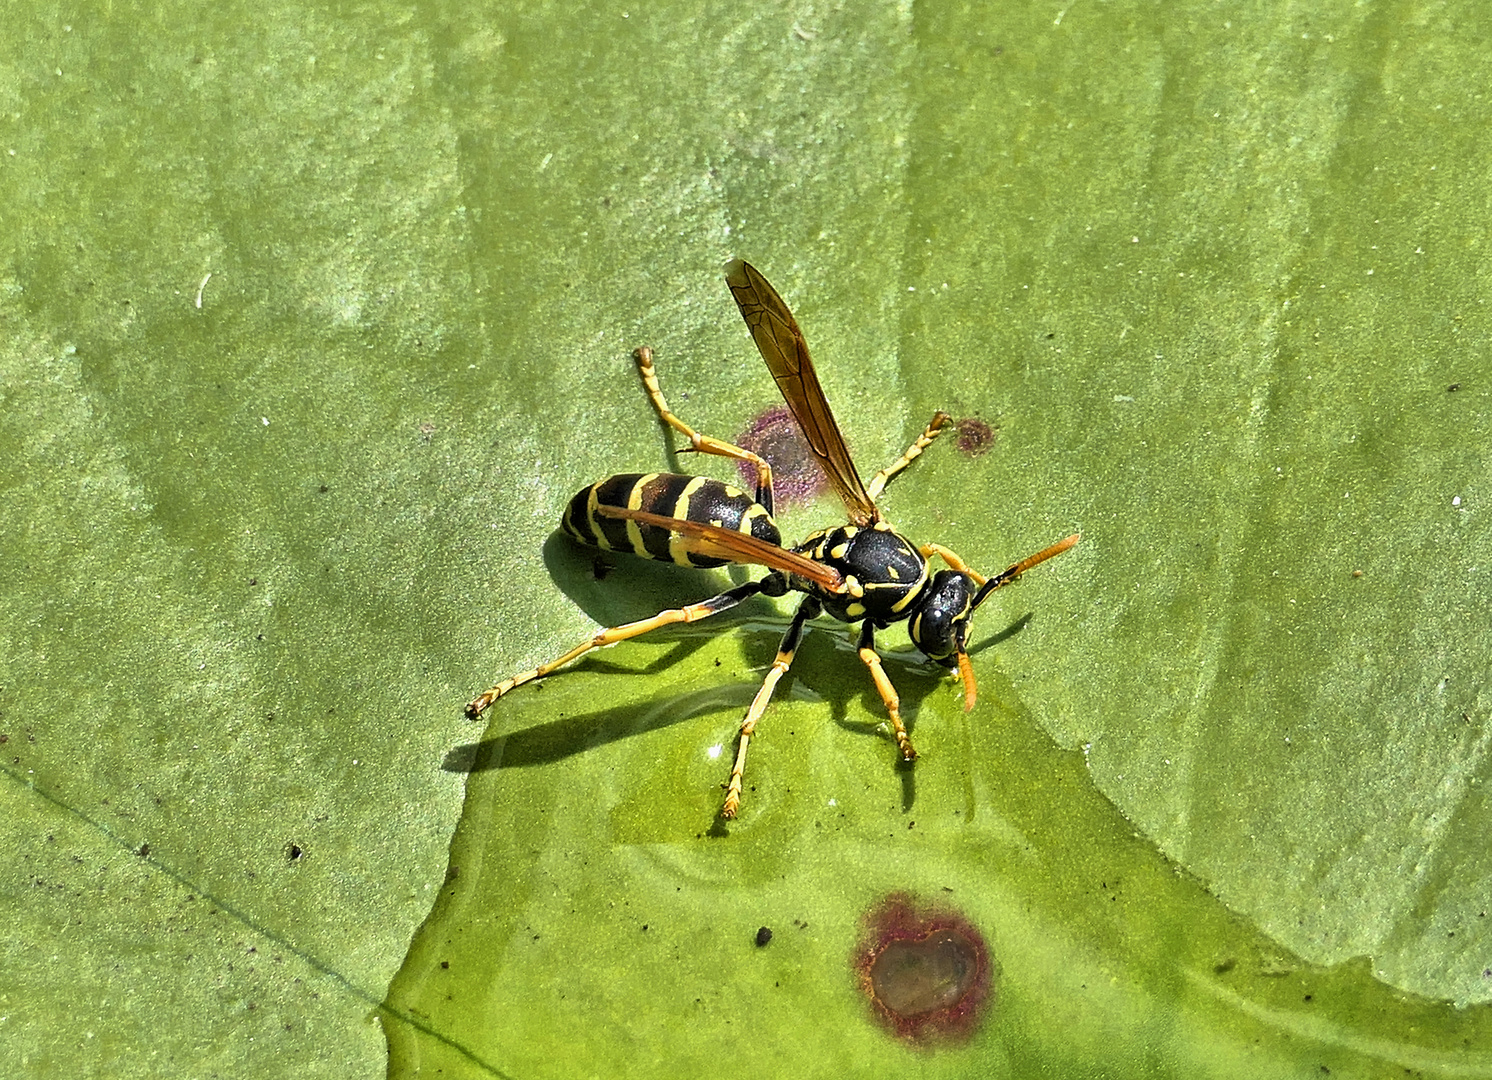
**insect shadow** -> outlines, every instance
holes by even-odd
[[[736,680],[694,692],[672,693],[565,716],[451,748],[442,763],[443,771],[467,773],[545,765],[600,746],[717,712],[738,712],[754,698],[762,672],[770,665],[789,618],[759,597],[732,611],[697,624],[665,627],[646,636],[648,641],[672,643],[673,647],[644,666],[614,663],[599,651],[521,691],[525,694],[543,694],[548,679],[564,679],[572,672],[610,673],[621,679],[661,676],[723,634],[739,639],[747,667]],[[618,556],[604,574],[598,574],[593,553],[556,530],[542,548],[546,566],[559,589],[601,627],[646,618],[665,608],[682,606],[717,592],[752,575],[753,568],[736,566],[707,571]],[[895,745],[880,714],[885,709],[845,627],[825,619],[810,624],[797,660],[783,682],[782,696],[810,696],[826,704],[826,718],[844,731],[887,741],[889,764],[895,764]],[[888,650],[884,655],[914,730],[922,701],[945,685],[949,675],[909,648]],[[1001,630],[982,639],[968,650],[975,655],[1019,633],[1032,618],[1029,612]],[[896,769],[902,785],[902,810],[910,810],[915,798],[915,771],[905,765]],[[768,711],[758,737],[772,739],[772,710]]]
[[[560,519],[563,532],[600,551],[626,550],[642,559],[671,563],[744,564],[770,568],[765,577],[740,579],[731,588],[639,618],[620,619],[610,607],[626,593],[607,593],[607,606],[579,601],[603,627],[552,659],[494,683],[467,704],[467,715],[478,718],[508,693],[556,672],[603,646],[732,611],[749,600],[803,593],[742,722],[719,818],[733,820],[742,805],[747,749],[779,683],[792,666],[809,623],[824,615],[847,626],[860,625],[853,651],[867,669],[904,767],[917,759],[898,693],[876,648],[875,633],[901,623],[918,651],[938,665],[960,673],[966,713],[976,705],[977,687],[967,648],[972,616],[992,593],[1080,542],[1076,532],[988,577],[972,569],[958,554],[937,543],[918,546],[891,526],[876,501],[891,480],[909,468],[948,424],[951,416],[939,410],[898,458],[863,482],[826,399],[800,329],[788,305],[761,273],[739,258],[727,263],[724,277],[751,336],[815,462],[840,499],[847,523],[818,530],[789,548],[772,518],[774,485],[769,465],[756,453],[695,430],[672,412],[663,394],[650,346],[633,350],[638,374],[660,422],[698,453],[751,464],[755,494],[693,473],[614,473],[573,495]],[[841,726],[847,724],[845,677],[840,675],[835,694],[824,694]],[[609,577],[609,563],[592,556],[592,579]],[[580,578],[555,578],[574,600]],[[908,691],[913,708],[927,693],[926,682]],[[948,568],[929,573],[928,558]]]

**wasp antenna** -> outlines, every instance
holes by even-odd
[[[971,605],[971,611],[978,608],[990,593],[1017,578],[1030,569],[1070,549],[1080,541],[1080,534],[1075,533],[1014,564],[998,574],[988,579],[975,595]]]
[[[964,712],[970,712],[974,707],[977,697],[977,687],[973,668],[966,651],[961,647],[957,653],[958,668],[963,685],[964,693]]]
[[[1000,577],[1017,578],[1026,571],[1070,549],[1079,542],[1080,534],[1074,533],[1037,553],[1022,560],[1005,571]]]

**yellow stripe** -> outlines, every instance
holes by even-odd
[[[642,494],[644,487],[659,476],[655,474],[645,474],[637,480],[628,495],[627,508],[634,510],[642,510]]]
[[[586,514],[588,523],[595,538],[596,545],[604,550],[613,550],[599,524],[599,517],[597,510],[599,504],[598,491],[600,483],[591,486],[588,493]]]
[[[676,500],[673,509],[672,516],[683,519],[689,519],[689,509],[692,496],[710,481],[704,477],[694,477],[685,486]]]
[[[670,516],[690,521],[690,508],[693,495],[709,482],[706,477],[693,477],[683,488],[675,500],[670,512]],[[669,554],[672,561],[680,565],[693,566],[687,548],[687,539],[677,534],[671,534],[669,540]]]
[[[628,518],[625,522],[626,531],[633,553],[643,558],[650,557],[644,544],[639,523]],[[642,510],[642,494],[646,485],[660,475],[655,473],[642,475],[629,491],[627,499],[627,509]]]
[[[929,576],[926,563],[924,562],[917,580],[907,591],[900,601],[893,605],[891,611],[899,613],[909,605],[920,593]]]

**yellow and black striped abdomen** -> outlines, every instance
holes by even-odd
[[[561,519],[562,530],[579,541],[606,550],[624,552],[646,558],[697,567],[725,566],[727,561],[687,551],[683,539],[666,530],[627,519],[605,517],[596,513],[597,505],[626,508],[713,525],[745,533],[780,547],[782,537],[770,514],[747,493],[720,481],[681,473],[617,474],[579,491],[568,504]]]

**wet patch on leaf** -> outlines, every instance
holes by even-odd
[[[739,437],[736,444],[764,458],[772,468],[777,511],[784,505],[803,503],[821,494],[827,488],[827,481],[790,411],[780,405],[762,412]],[[748,462],[740,462],[739,469],[745,489],[755,491],[756,471]]]
[[[977,1029],[993,999],[996,968],[983,936],[960,912],[922,905],[910,894],[894,892],[869,911],[864,919],[864,933],[853,960],[857,977],[877,1019],[900,1039],[920,1045],[966,1042]]]

